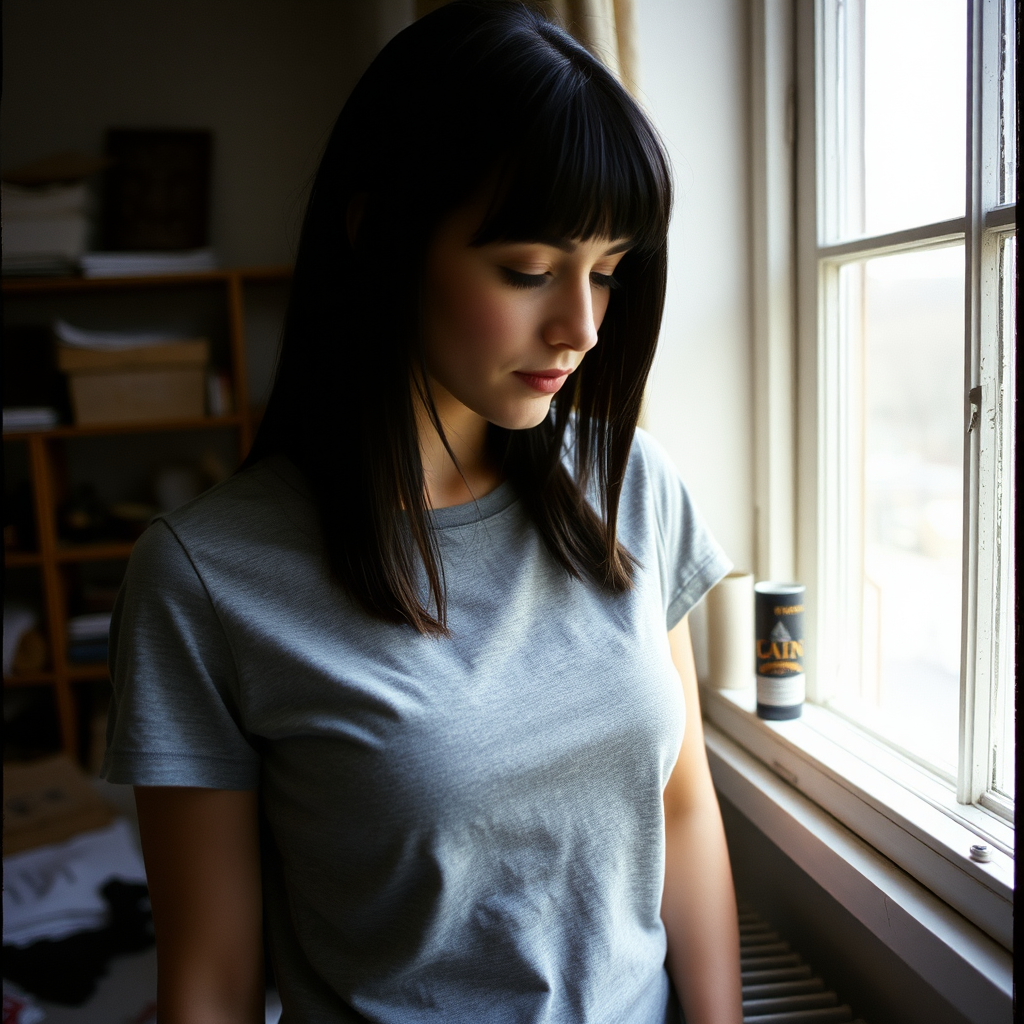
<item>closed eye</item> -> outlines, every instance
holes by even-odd
[[[595,286],[613,291],[619,289],[622,284],[612,275],[608,275],[596,273],[591,273],[591,280]]]
[[[527,289],[540,287],[544,285],[548,278],[548,274],[528,274],[505,267],[499,267],[500,271],[505,278],[507,283],[517,288]]]
[[[528,289],[541,287],[547,282],[549,274],[530,274],[505,267],[499,268],[507,283],[517,288]],[[621,283],[612,275],[593,272],[591,276],[591,281],[596,287],[613,291],[621,288]]]

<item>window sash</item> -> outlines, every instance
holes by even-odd
[[[798,210],[798,288],[801,329],[799,365],[807,370],[800,389],[798,457],[803,479],[798,498],[798,572],[812,588],[817,656],[809,667],[809,698],[826,704],[846,673],[859,671],[858,658],[848,652],[860,650],[862,528],[852,510],[861,508],[860,439],[852,413],[859,385],[859,355],[841,330],[847,318],[838,270],[845,264],[891,253],[917,251],[963,241],[966,261],[964,425],[970,423],[972,388],[981,387],[978,424],[965,439],[963,615],[961,633],[961,694],[959,766],[955,783],[961,803],[979,803],[1012,821],[1012,801],[993,790],[993,714],[1001,657],[1007,657],[1007,645],[997,644],[1013,582],[1006,552],[1007,517],[999,514],[999,490],[1008,467],[1002,465],[1004,423],[1008,359],[997,301],[1002,240],[1015,226],[1015,205],[1000,203],[1000,54],[1003,12],[1000,0],[975,0],[968,5],[968,193],[965,217],[872,237],[848,237],[859,216],[844,199],[852,162],[843,155],[864,116],[854,87],[846,97],[845,58],[860,53],[857,28],[863,17],[863,0],[845,0],[843,7],[855,25],[849,37],[836,0],[816,0],[812,26],[804,16],[797,25],[798,51],[813,40],[815,103],[801,113],[799,131],[815,145],[803,145],[798,156],[798,180],[816,182],[814,210]]]
[[[1000,643],[1000,601],[1012,600],[1012,578],[1004,554],[1005,535],[1001,512],[1001,488],[1004,481],[1002,459],[1003,404],[999,394],[1015,385],[1012,377],[1004,380],[1003,328],[999,314],[1002,237],[1011,208],[1015,225],[1015,206],[1000,204],[1002,171],[1001,66],[1004,13],[1002,0],[968,0],[967,248],[965,422],[969,425],[976,408],[975,429],[968,429],[969,448],[965,465],[965,572],[962,641],[960,738],[957,797],[963,803],[977,803],[991,794],[994,749],[993,714],[1002,667],[999,660],[1013,645]],[[1012,808],[1006,800],[985,800],[992,810],[1012,819]],[[1002,214],[1003,228],[987,227],[986,222],[997,210]]]

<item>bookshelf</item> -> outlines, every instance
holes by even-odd
[[[88,543],[73,542],[60,535],[57,510],[69,490],[69,476],[75,457],[74,445],[87,438],[106,439],[108,444],[165,444],[168,437],[229,437],[235,466],[244,456],[252,441],[253,419],[247,382],[246,299],[262,285],[286,285],[291,272],[288,266],[264,266],[155,277],[5,279],[2,283],[6,320],[22,306],[22,317],[45,321],[58,314],[63,300],[102,301],[104,310],[113,310],[130,295],[136,318],[151,300],[179,305],[201,296],[200,305],[213,310],[221,335],[215,344],[220,368],[230,374],[234,414],[155,422],[81,426],[61,425],[46,430],[8,431],[3,434],[5,463],[13,456],[27,479],[33,507],[34,545],[29,549],[4,549],[4,561],[9,590],[12,570],[27,580],[28,589],[37,594],[42,629],[49,647],[45,670],[4,676],[5,692],[12,688],[50,688],[58,746],[74,756],[84,757],[80,737],[89,730],[83,727],[80,687],[109,679],[106,663],[74,663],[68,658],[69,575],[90,563],[126,563],[134,544],[130,541],[105,540]]]

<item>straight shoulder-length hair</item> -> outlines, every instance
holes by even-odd
[[[616,593],[631,587],[636,564],[615,535],[620,494],[664,305],[671,178],[665,150],[647,116],[604,66],[570,36],[521,3],[504,0],[455,0],[403,30],[383,49],[359,81],[335,124],[312,187],[296,261],[275,383],[247,465],[271,453],[283,454],[304,472],[317,503],[330,569],[335,579],[372,615],[434,635],[447,635],[444,572],[425,497],[415,404],[422,400],[444,439],[430,395],[422,342],[423,274],[426,254],[441,223],[482,196],[488,208],[472,242],[628,239],[632,246],[622,259],[597,344],[559,392],[546,419],[536,428],[514,431],[491,426],[487,442],[551,553],[570,575]]]

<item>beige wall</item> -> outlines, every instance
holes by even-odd
[[[749,236],[749,115],[748,30],[749,4],[743,0],[637,0],[640,93],[666,140],[675,171],[676,205],[670,236],[670,279],[663,331],[649,392],[646,420],[649,429],[667,447],[710,526],[738,568],[752,568],[753,549],[752,384]]]

